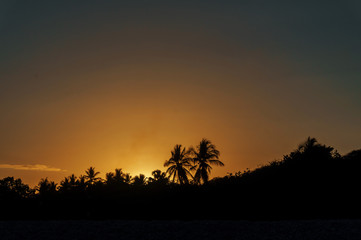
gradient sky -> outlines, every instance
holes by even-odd
[[[322,143],[335,147],[342,155],[361,146],[361,4],[359,0],[325,1],[186,1],[99,1],[28,1],[0,0],[0,178],[11,176],[20,177],[33,187],[44,176],[56,181],[71,174],[82,175],[87,167],[93,166],[104,174],[119,167],[133,175],[141,173],[148,175],[155,169],[165,170],[163,164],[175,144],[196,145],[204,137],[210,139],[220,150],[225,167],[215,167],[212,177],[261,165],[287,154],[309,136],[315,137]]]

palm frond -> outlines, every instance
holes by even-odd
[[[192,165],[194,166],[190,167],[190,170],[193,171],[197,169],[198,167],[198,165]]]
[[[224,163],[217,159],[210,159],[212,160],[208,160],[211,165],[222,166],[224,166]]]

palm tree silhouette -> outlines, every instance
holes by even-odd
[[[87,185],[86,180],[86,176],[82,175],[80,175],[78,179],[76,181],[76,188],[79,190],[84,191],[86,189]]]
[[[122,170],[123,169],[115,169],[114,180],[117,182],[124,182],[124,174]]]
[[[106,173],[106,180],[107,184],[115,184],[126,183],[126,174],[121,170],[123,169],[115,169],[115,170],[114,174],[113,172]]]
[[[114,183],[114,173],[113,172],[110,172],[106,173],[106,182],[107,184],[111,184]]]
[[[210,140],[203,138],[200,143],[195,149],[191,147],[190,152],[194,155],[193,160],[193,161],[195,165],[190,169],[196,171],[194,177],[195,181],[199,184],[203,181],[203,183],[208,182],[210,173],[212,168],[211,165],[222,166],[224,166],[223,161],[222,163],[219,159],[220,152],[216,149],[215,145],[212,144]]]
[[[144,174],[140,174],[139,176],[135,176],[133,179],[133,185],[136,186],[142,186],[146,185],[146,181],[147,179]]]
[[[59,190],[63,192],[64,192],[74,189],[77,185],[77,177],[73,174],[68,177],[65,177],[60,183]]]
[[[63,179],[60,183],[60,187],[59,190],[64,191],[68,191],[70,189],[70,185],[68,177],[65,177],[64,180]]]
[[[75,187],[77,184],[77,178],[73,173],[72,175],[68,177],[69,181],[69,184],[73,187]]]
[[[158,184],[162,185],[162,184],[164,185],[168,183],[169,181],[167,177],[165,172],[161,172],[163,171],[157,169],[152,172],[152,176],[154,177],[149,177],[148,181],[150,182],[148,183],[154,184]]]
[[[303,143],[299,145],[297,150],[300,152],[305,152],[310,150],[311,149],[315,148],[315,147],[320,145],[315,138],[308,137],[306,141]]]
[[[95,172],[95,168],[94,167],[90,167],[90,168],[86,170],[86,172],[85,179],[86,179],[88,184],[91,185],[95,185],[93,184],[101,179],[101,178],[96,176],[100,174],[100,172]]]
[[[53,181],[49,181],[48,178],[42,178],[39,183],[37,189],[38,190],[40,195],[49,196],[47,195],[52,195],[56,194],[57,190],[57,184]]]
[[[192,176],[188,169],[193,166],[190,164],[191,159],[189,156],[189,151],[184,148],[182,150],[182,145],[177,144],[171,152],[171,158],[164,163],[164,167],[168,167],[166,173],[169,174],[170,179],[171,177],[173,183],[177,179],[180,184],[188,184],[189,182],[187,174],[188,175],[192,177]]]
[[[126,184],[130,184],[131,183],[133,178],[132,177],[129,173],[125,173],[123,177],[124,177],[124,181]]]

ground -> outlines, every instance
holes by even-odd
[[[319,220],[297,221],[273,221],[269,222],[253,221],[130,221],[112,220],[110,221],[4,221],[0,222],[0,240],[15,239],[46,239],[50,240],[65,239],[84,239],[88,240],[99,239],[105,240],[114,239],[142,239],[146,240],[157,239],[177,240],[196,239],[229,239],[260,240],[267,239],[274,240],[293,239],[291,240],[305,239],[330,240],[334,239],[361,240],[361,220]]]

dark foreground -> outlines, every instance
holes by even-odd
[[[0,239],[4,240],[9,239],[101,239],[109,240],[110,239],[170,239],[175,240],[179,239],[183,240],[188,239],[270,239],[274,240],[281,239],[315,239],[320,240],[325,239],[329,240],[336,239],[361,240],[361,220],[310,220],[308,221],[285,221],[263,222],[239,221],[4,221],[0,222]]]

